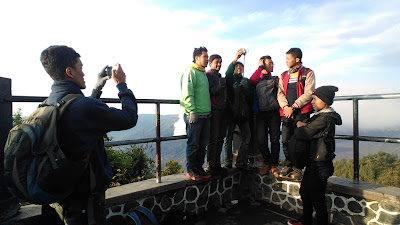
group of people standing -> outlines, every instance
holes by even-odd
[[[250,154],[259,151],[263,157],[264,165],[260,171],[261,176],[271,172],[275,177],[284,176],[289,176],[295,179],[301,179],[301,170],[292,165],[286,156],[285,165],[281,172],[278,168],[280,148],[280,128],[282,123],[282,139],[283,153],[287,156],[288,142],[294,132],[295,122],[309,119],[312,109],[312,93],[315,87],[315,76],[312,70],[302,65],[302,51],[298,48],[291,48],[286,54],[286,62],[289,70],[282,73],[280,77],[272,76],[274,64],[270,55],[260,57],[257,69],[249,79],[243,76],[244,66],[239,60],[245,53],[243,49],[237,50],[235,57],[229,65],[224,78],[220,73],[222,57],[216,54],[209,56],[205,47],[195,48],[193,55],[193,64],[185,70],[181,78],[181,98],[180,103],[183,108],[188,140],[187,145],[187,176],[193,180],[198,180],[215,175],[226,174],[226,168],[231,168],[233,160],[232,144],[235,127],[240,128],[241,140],[235,166],[244,169],[250,167],[248,158]],[[221,167],[221,153],[225,140],[225,167]],[[203,170],[204,159],[207,154],[208,173]],[[205,69],[208,65],[212,68],[206,72]],[[270,143],[270,149],[268,145],[268,139]]]
[[[291,48],[286,53],[286,63],[289,69],[282,73],[280,77],[272,76],[274,64],[270,55],[262,56],[259,60],[258,68],[249,79],[243,77],[244,65],[237,60],[246,53],[241,49],[237,51],[234,59],[230,64],[223,78],[220,73],[222,58],[218,55],[211,55],[209,59],[206,47],[195,48],[193,55],[193,64],[185,70],[181,78],[181,95],[180,104],[183,109],[188,141],[186,150],[187,158],[187,176],[192,180],[196,181],[216,175],[222,175],[227,174],[227,168],[232,168],[232,144],[234,129],[238,125],[241,135],[241,142],[238,153],[235,166],[240,169],[246,169],[249,162],[248,157],[251,150],[257,150],[261,153],[264,163],[259,172],[262,176],[270,173],[277,178],[281,176],[289,177],[294,180],[301,180],[300,194],[303,202],[303,216],[297,221],[287,221],[293,225],[312,224],[314,208],[316,212],[316,219],[318,224],[328,224],[328,216],[325,195],[328,178],[334,173],[333,163],[335,147],[335,125],[342,125],[341,116],[331,108],[335,94],[339,89],[334,86],[321,86],[315,90],[315,76],[312,70],[303,66],[302,61],[302,51],[298,48]],[[282,146],[285,157],[285,165],[281,171],[278,167],[280,148],[280,131],[282,135]],[[226,166],[221,168],[221,152],[225,139]],[[207,173],[203,168],[204,160],[207,153]],[[212,69],[205,72],[208,63]],[[304,178],[301,170],[305,167]],[[293,155],[293,149],[299,155]],[[270,149],[268,145],[268,139],[270,143]],[[312,111],[314,115],[310,118]]]

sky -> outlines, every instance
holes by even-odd
[[[111,1],[71,0],[67,1],[47,0],[18,0],[1,2],[0,24],[2,29],[0,46],[1,77],[12,78],[12,94],[19,96],[48,96],[52,82],[39,61],[41,51],[52,45],[66,45],[73,48],[81,55],[87,88],[83,93],[89,96],[96,81],[97,73],[106,65],[121,64],[127,76],[127,84],[138,99],[180,99],[179,79],[184,69],[192,63],[192,54],[195,47],[206,46],[209,54],[220,54],[223,60],[221,71],[223,75],[239,48],[249,49],[249,53],[240,59],[245,65],[245,77],[249,77],[257,68],[259,58],[264,55],[270,55],[275,64],[273,75],[279,75],[286,70],[285,53],[292,47],[300,47],[303,52],[303,65],[314,70],[316,77],[316,87],[324,85],[335,85],[340,88],[336,96],[370,94],[399,93],[400,49],[399,41],[400,33],[400,0],[374,1],[365,0],[303,1],[272,1],[268,0],[230,1],[205,1],[117,0]],[[361,126],[378,128],[399,127],[400,121],[398,114],[400,100],[360,101]],[[332,106],[342,115],[345,124],[352,125],[352,103],[337,102]],[[104,88],[102,97],[117,98],[117,90],[111,79]],[[13,110],[21,108],[24,115],[30,114],[38,103],[14,103]],[[182,113],[178,106],[163,106],[160,111],[164,114]],[[154,105],[139,105],[139,113],[155,113]]]

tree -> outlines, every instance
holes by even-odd
[[[20,124],[22,124],[23,119],[22,118],[22,114],[23,116],[22,112],[20,108],[18,108],[17,112],[14,112],[13,115],[13,126]]]
[[[359,179],[363,181],[380,184],[397,187],[400,187],[400,161],[398,155],[394,153],[387,153],[380,151],[380,152],[362,157],[359,162],[360,166],[359,175]],[[333,175],[353,179],[353,159],[345,160],[347,159],[342,159],[335,162],[334,161],[335,171]]]
[[[154,160],[148,157],[144,151],[147,147],[147,145],[144,146],[132,145],[124,150],[116,150],[111,147],[107,147],[106,149],[108,157],[109,157],[112,171],[112,181],[110,186],[119,186],[125,184],[143,180],[148,179],[155,177],[155,165]]]
[[[184,171],[184,170],[180,164],[179,164],[177,160],[171,159],[166,163],[166,167],[161,173],[162,176],[167,176],[167,175],[183,173]]]

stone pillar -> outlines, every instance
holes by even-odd
[[[12,127],[12,117],[11,84],[11,79],[7,78],[0,77],[0,222],[4,220],[17,214],[19,207],[18,200],[10,194],[5,186],[4,179],[4,148],[7,137],[9,131]]]

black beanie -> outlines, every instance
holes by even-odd
[[[335,96],[335,92],[339,91],[337,90],[339,89],[335,86],[321,86],[314,91],[313,95],[315,95],[318,97],[329,106],[333,104],[333,101]]]

